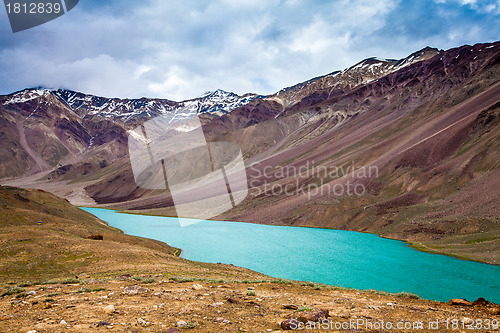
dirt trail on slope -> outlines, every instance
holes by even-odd
[[[31,158],[35,161],[36,165],[31,169],[31,174],[35,173],[45,171],[43,170],[51,169],[50,165],[37,154],[33,151],[27,142],[25,132],[24,125],[24,121],[17,121],[16,123],[19,134],[20,139],[20,143],[22,147]]]

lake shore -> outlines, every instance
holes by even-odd
[[[362,232],[376,235],[383,238],[402,241],[412,248],[419,251],[427,253],[443,255],[463,260],[500,266],[499,259],[497,253],[485,252],[479,254],[474,252],[474,249],[461,249],[460,244],[454,243],[450,246],[445,246],[442,240],[428,241],[420,241],[410,240],[399,237],[380,235],[382,234],[371,232]],[[145,215],[161,217],[176,217],[170,212],[166,214],[160,212],[164,209],[154,210],[142,210],[138,211],[114,209],[119,213],[137,215]],[[312,226],[292,226],[284,224],[265,224],[268,225],[272,225],[292,227],[313,228],[335,230],[335,229],[324,228]],[[108,209],[106,204],[102,206],[87,206],[90,208],[101,208]],[[264,224],[250,221],[237,221],[241,223]],[[356,232],[360,232],[362,231],[351,230]]]
[[[500,296],[489,278],[499,274],[497,266],[459,260],[446,256],[430,254],[412,249],[404,242],[384,238],[368,233],[315,228],[295,228],[223,221],[203,221],[187,228],[181,227],[175,218],[164,218],[156,216],[125,214],[111,210],[86,208],[86,210],[128,234],[158,240],[183,250],[183,258],[197,261],[230,263],[272,276],[296,280],[311,281],[359,289],[374,289],[394,292],[409,291],[428,299],[444,301],[458,296],[469,298],[489,297],[493,300],[498,300]],[[373,272],[369,276],[360,272],[366,270]],[[305,254],[298,257],[293,254],[298,252]],[[252,260],[257,256],[260,260]],[[321,267],[329,267],[319,271]],[[398,271],[396,275],[390,271]],[[233,251],[227,252],[228,247]],[[269,257],[269,253],[275,254]],[[282,258],[277,260],[271,258]]]
[[[428,253],[445,255],[459,259],[483,263],[500,266],[500,249],[497,244],[500,236],[488,233],[482,236],[491,240],[483,242],[477,239],[477,236],[457,235],[449,239],[421,240],[412,240],[400,235],[386,235],[375,232],[368,232],[385,238],[397,240],[405,242],[411,247],[416,250]],[[98,205],[96,202],[89,198],[84,189],[85,183],[67,184],[66,182],[50,183],[38,180],[42,175],[38,174],[31,177],[5,181],[4,184],[12,186],[26,187],[40,189],[51,192],[62,197],[67,197],[71,204],[82,207],[112,209],[125,214],[144,215],[167,217],[175,216],[175,210],[172,208],[167,208],[136,210],[131,210],[123,209],[122,204],[108,204]],[[266,224],[253,221],[237,221],[243,223]],[[322,228],[314,226],[306,225],[307,226],[299,225],[296,227]],[[270,225],[291,226],[283,223],[278,224],[269,224]],[[219,219],[230,221],[230,215],[228,220],[224,215]]]

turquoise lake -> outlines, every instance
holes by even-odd
[[[446,301],[453,298],[464,298],[473,301],[480,297],[500,304],[500,267],[417,251],[400,241],[385,239],[375,235],[355,232],[324,229],[274,226],[235,222],[204,221],[182,228],[176,218],[158,217],[123,214],[110,210],[91,208],[81,208],[105,221],[111,226],[118,228],[127,234],[159,240],[182,249],[181,257],[191,260],[216,263],[220,262],[248,268],[273,277],[321,283],[359,289],[372,289],[390,292],[410,292],[427,299]]]

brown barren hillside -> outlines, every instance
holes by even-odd
[[[186,272],[202,277],[209,270],[231,277],[233,273],[242,278],[258,278],[263,276],[245,269],[229,268],[224,265],[201,264],[188,261],[175,256],[181,251],[158,241],[126,235],[90,214],[72,205],[66,200],[40,190],[31,190],[9,187],[0,187],[0,218],[1,228],[0,239],[2,246],[0,250],[0,279],[4,282],[13,281],[46,281],[63,276],[71,277],[84,272],[89,275],[94,274],[102,276],[107,274],[114,275],[139,272],[162,272],[174,276]]]

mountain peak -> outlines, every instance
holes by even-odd
[[[428,46],[425,47],[419,51],[416,52],[426,52],[433,51],[440,52],[443,50],[440,50],[437,48],[432,47]]]
[[[219,88],[219,89],[212,91],[208,91],[203,94],[197,98],[203,98],[219,96],[223,96],[238,95],[232,92],[223,90]]]
[[[376,57],[371,57],[366,59],[365,59],[348,68],[347,71],[360,68],[371,67],[380,65],[391,64],[397,62],[397,60],[391,59],[387,59]]]
[[[255,99],[262,97],[255,94],[251,94],[251,93],[240,96],[233,92],[229,92],[222,89],[218,89],[214,91],[209,91],[197,98],[184,101],[180,103],[182,105],[196,108],[199,113],[214,113],[220,115],[225,114],[241,106],[246,104]]]
[[[399,60],[394,66],[394,67],[399,69],[403,67],[408,66],[416,62],[429,59],[433,57],[441,52],[441,50],[427,46],[422,49],[418,51],[412,53],[408,56]]]

